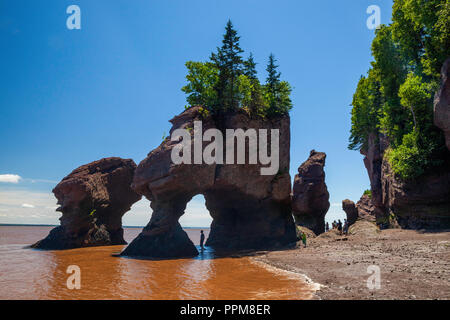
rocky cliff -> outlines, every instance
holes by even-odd
[[[330,206],[329,199],[329,195],[325,181],[325,174],[324,170],[326,155],[325,153],[312,150],[309,157],[298,169],[298,173],[294,179],[292,203],[292,209],[296,224],[308,228],[318,234],[323,233],[325,229],[325,216]]]
[[[364,194],[356,204],[352,201],[348,199],[342,200],[342,208],[347,216],[347,220],[350,225],[354,224],[358,220],[363,220],[373,222],[375,222],[376,218],[375,213],[376,209],[372,202],[371,196]]]
[[[32,248],[47,249],[66,249],[91,246],[126,244],[123,238],[122,217],[141,196],[134,192],[130,187],[136,166],[133,160],[117,158],[102,159],[82,166],[76,169],[62,180],[53,190],[60,206],[57,210],[63,212],[60,219],[61,225],[51,230],[48,236],[34,244]]]
[[[166,139],[143,160],[137,168],[132,185],[135,191],[150,200],[153,213],[150,221],[139,236],[131,242],[121,255],[155,258],[172,258],[194,256],[199,253],[180,226],[178,222],[191,198],[198,194],[204,194],[206,206],[213,220],[209,237],[206,244],[218,251],[232,251],[248,249],[266,249],[279,247],[295,242],[296,238],[295,228],[291,214],[290,197],[289,157],[290,139],[290,123],[289,116],[281,116],[272,120],[253,119],[243,112],[224,115],[219,119],[204,115],[200,107],[191,107],[171,120],[172,126],[170,133],[172,138],[177,129],[186,129],[193,139],[189,141],[182,139],[186,150],[186,156],[195,163],[195,148],[207,149],[213,139],[195,144],[195,137],[201,138],[210,129],[217,129],[225,135],[226,129],[269,129],[279,129],[279,169],[277,174],[261,175],[262,164],[249,164],[249,148],[245,148],[246,164],[234,164],[214,162],[210,164],[200,161],[195,164],[174,164],[171,157],[172,151],[180,146],[181,140]],[[229,150],[225,147],[221,150],[216,150],[214,154],[229,154]],[[201,121],[200,133],[196,125],[197,121]]]
[[[368,204],[372,213],[376,218],[377,224],[383,228],[387,228],[399,225],[405,228],[441,228],[449,226],[450,220],[450,168],[445,166],[411,181],[405,181],[399,178],[393,173],[387,160],[383,155],[388,145],[384,138],[380,133],[379,137],[374,135],[369,139],[368,150],[362,150],[361,153],[365,155],[364,162],[370,179],[372,196]]]
[[[371,195],[365,194],[363,194],[360,199],[356,204],[356,208],[358,212],[358,218],[372,222],[376,222],[376,216],[377,210],[372,201],[372,199]]]
[[[441,74],[441,86],[438,92],[436,93],[434,103],[434,121],[435,125],[441,129],[444,133],[446,141],[446,146],[450,151],[450,58],[445,61],[442,67]]]
[[[384,152],[388,147],[388,143],[382,134],[370,134],[367,148],[360,152],[365,156],[364,161],[369,177],[371,185],[372,196],[369,203],[366,198],[361,204],[361,208],[366,207],[374,215],[379,226],[385,228],[399,225],[405,228],[450,228],[450,168],[447,163],[440,167],[414,180],[406,181],[400,179],[393,173],[387,160],[384,156]],[[442,68],[442,84],[435,96],[434,105],[434,124],[443,130],[446,139],[447,149],[450,145],[450,83],[449,79],[450,59],[447,59]]]
[[[382,185],[383,205],[386,210],[384,219],[379,220],[380,224],[393,224],[390,220],[395,219],[401,227],[417,229],[422,228],[446,228],[450,227],[450,168],[441,168],[435,171],[425,175],[413,181],[405,181],[398,179],[391,169],[388,161],[384,160],[382,167]]]

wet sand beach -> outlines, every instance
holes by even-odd
[[[315,299],[450,299],[450,231],[438,231],[434,232],[394,229],[390,229],[372,233],[366,231],[363,226],[357,234],[346,236],[340,236],[334,231],[309,240],[306,248],[301,247],[291,250],[270,252],[252,259],[268,263],[275,267],[305,275],[315,282],[321,284],[321,289],[316,293]],[[380,289],[370,290],[367,286],[367,279],[373,274],[368,272],[368,267],[373,265],[379,267],[380,273]]]

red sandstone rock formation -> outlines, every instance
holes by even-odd
[[[414,229],[427,228],[450,228],[450,168],[443,167],[412,181],[405,181],[398,179],[391,169],[387,160],[383,160],[382,171],[382,184],[383,204],[386,209],[386,216],[381,223],[390,223],[385,220],[392,214],[395,216],[396,221],[401,227]]]
[[[368,194],[363,194],[360,199],[356,204],[356,208],[358,212],[358,218],[372,222],[375,222],[376,218],[376,214],[377,210],[372,201],[371,196],[367,195]]]
[[[293,189],[292,208],[294,217],[297,224],[308,228],[314,231],[317,235],[324,232],[325,228],[325,216],[330,206],[329,199],[329,195],[325,181],[325,174],[324,170],[326,154],[312,150],[309,157],[298,169],[298,174],[295,176]]]
[[[356,204],[352,201],[348,199],[342,200],[342,208],[346,213],[348,221],[350,225],[354,224],[358,219],[373,222],[375,222],[375,217],[376,209],[372,202],[371,197],[365,193]]]
[[[47,237],[35,243],[32,247],[42,249],[66,249],[91,246],[106,245],[127,244],[123,238],[122,217],[141,196],[135,193],[130,187],[136,166],[133,160],[114,157],[102,159],[82,166],[76,169],[62,180],[53,190],[60,206],[57,210],[62,212],[61,225],[51,230]]]
[[[199,253],[180,226],[178,222],[191,198],[199,193],[204,195],[207,207],[213,219],[210,234],[206,244],[219,251],[232,251],[244,249],[265,249],[283,246],[295,242],[296,238],[295,228],[291,214],[290,199],[289,155],[290,141],[290,123],[289,116],[282,116],[271,120],[253,119],[242,112],[225,115],[219,119],[204,118],[197,107],[191,107],[171,120],[172,125],[171,134],[178,128],[188,129],[193,135],[194,121],[202,121],[203,134],[207,129],[216,128],[224,132],[224,129],[279,129],[279,172],[274,175],[261,175],[260,169],[264,166],[257,164],[224,164],[173,164],[171,158],[171,152],[179,142],[167,139],[157,148],[152,151],[137,167],[132,186],[136,191],[150,200],[153,213],[150,221],[141,234],[128,245],[121,255],[142,256],[152,258],[170,258],[194,256]],[[203,142],[203,148],[211,142]],[[246,148],[246,159],[248,159],[248,148]],[[192,139],[189,149],[194,144]]]
[[[361,153],[365,155],[364,162],[370,179],[372,196],[370,200],[373,207],[373,212],[376,218],[377,224],[382,228],[387,228],[399,225],[405,228],[443,228],[450,227],[450,168],[445,165],[412,181],[405,181],[397,177],[392,171],[387,160],[384,156],[384,152],[387,148],[388,144],[383,136],[370,135],[367,150],[361,150]]]
[[[346,214],[347,216],[347,220],[349,225],[355,223],[358,217],[358,211],[356,207],[354,202],[348,199],[346,199],[342,201],[342,208]]]

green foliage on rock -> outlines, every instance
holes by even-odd
[[[212,105],[216,103],[217,99],[217,93],[215,89],[215,86],[218,80],[218,70],[214,64],[210,62],[202,63],[204,62],[199,62],[187,61],[186,65],[188,72],[186,77],[188,84],[181,88],[187,95],[187,102],[191,105]]]
[[[450,0],[395,0],[393,7],[392,25],[387,26],[383,25],[376,31],[376,35],[372,43],[372,53],[374,60],[368,74],[360,79],[353,97],[352,108],[352,124],[349,141],[349,150],[366,150],[370,134],[383,134],[389,142],[389,148],[386,155],[394,173],[404,179],[413,179],[442,164],[445,157],[443,134],[433,125],[433,96],[438,87],[440,69],[446,58],[450,56]]]
[[[280,80],[280,74],[277,69],[276,60],[271,53],[267,67],[268,75],[266,84],[261,84],[257,76],[256,63],[251,52],[247,60],[242,59],[243,52],[239,43],[240,39],[230,20],[228,21],[223,39],[222,46],[217,48],[216,52],[211,54],[210,61],[204,62],[187,61],[186,65],[188,72],[186,79],[188,83],[181,90],[187,94],[187,101],[190,106],[200,105],[214,115],[242,110],[252,116],[269,117],[286,114],[291,110],[292,106],[290,95],[292,89],[288,82]]]
[[[364,191],[363,195],[367,195],[370,199],[372,197],[372,193],[370,189],[369,191],[368,189]]]

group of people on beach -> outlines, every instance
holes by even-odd
[[[332,223],[332,229],[337,229],[340,235],[344,234],[347,235],[348,233],[349,225],[347,219],[344,219],[344,224],[342,223],[340,219],[339,218],[337,222],[335,219]],[[203,232],[203,230],[201,230],[200,235],[200,243],[201,251],[205,250],[204,249],[204,244],[205,236]],[[300,238],[304,246],[305,248],[306,246],[306,239],[307,237],[305,232],[300,232]],[[326,221],[325,228],[325,232],[327,232],[330,230],[328,221],[327,223]]]
[[[343,234],[347,235],[348,233],[349,225],[347,219],[344,219],[344,224],[342,223],[340,219],[339,218],[337,222],[335,219],[332,223],[332,229],[334,229],[338,230],[339,234]],[[329,224],[327,221],[325,227],[325,232],[328,232],[330,229]]]

